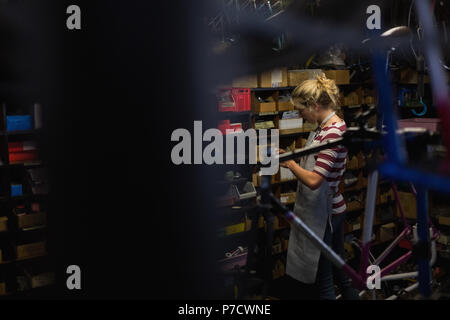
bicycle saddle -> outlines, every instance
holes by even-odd
[[[363,44],[366,43],[372,39],[374,40],[377,39],[398,39],[403,38],[409,35],[412,35],[412,32],[410,28],[406,26],[397,26],[386,31],[377,37],[364,39],[362,42]]]

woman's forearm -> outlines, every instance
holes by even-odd
[[[295,162],[293,161],[289,161],[288,166],[288,167],[293,173],[300,181],[311,189],[317,189],[321,184],[323,180],[323,177],[316,173],[305,169],[300,166]]]

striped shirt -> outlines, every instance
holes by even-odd
[[[316,161],[313,171],[326,179],[331,189],[334,193],[333,202],[333,214],[343,214],[346,210],[346,206],[344,198],[338,189],[340,181],[344,173],[346,164],[347,150],[344,146],[338,146],[320,151],[315,157]],[[323,128],[316,136],[313,143],[321,143],[341,137],[347,128],[344,121],[335,122],[328,126]]]

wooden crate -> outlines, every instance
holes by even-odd
[[[38,213],[22,214],[17,215],[18,225],[19,228],[25,228],[37,226],[45,225],[47,220],[45,219],[47,218],[46,213],[42,212]]]
[[[349,84],[350,82],[350,75],[349,70],[324,70],[324,72],[327,78],[330,79],[335,80],[335,82],[337,85],[342,84]]]
[[[25,244],[17,245],[16,249],[16,253],[17,259],[24,259],[33,257],[42,256],[46,254],[46,242],[44,241],[40,241],[42,242],[37,242]]]

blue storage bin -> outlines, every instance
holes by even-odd
[[[30,115],[8,115],[10,116],[6,116],[6,130],[9,131],[29,130],[33,129],[32,122],[32,116]]]
[[[21,184],[11,184],[11,197],[21,196],[23,195],[22,186]]]

